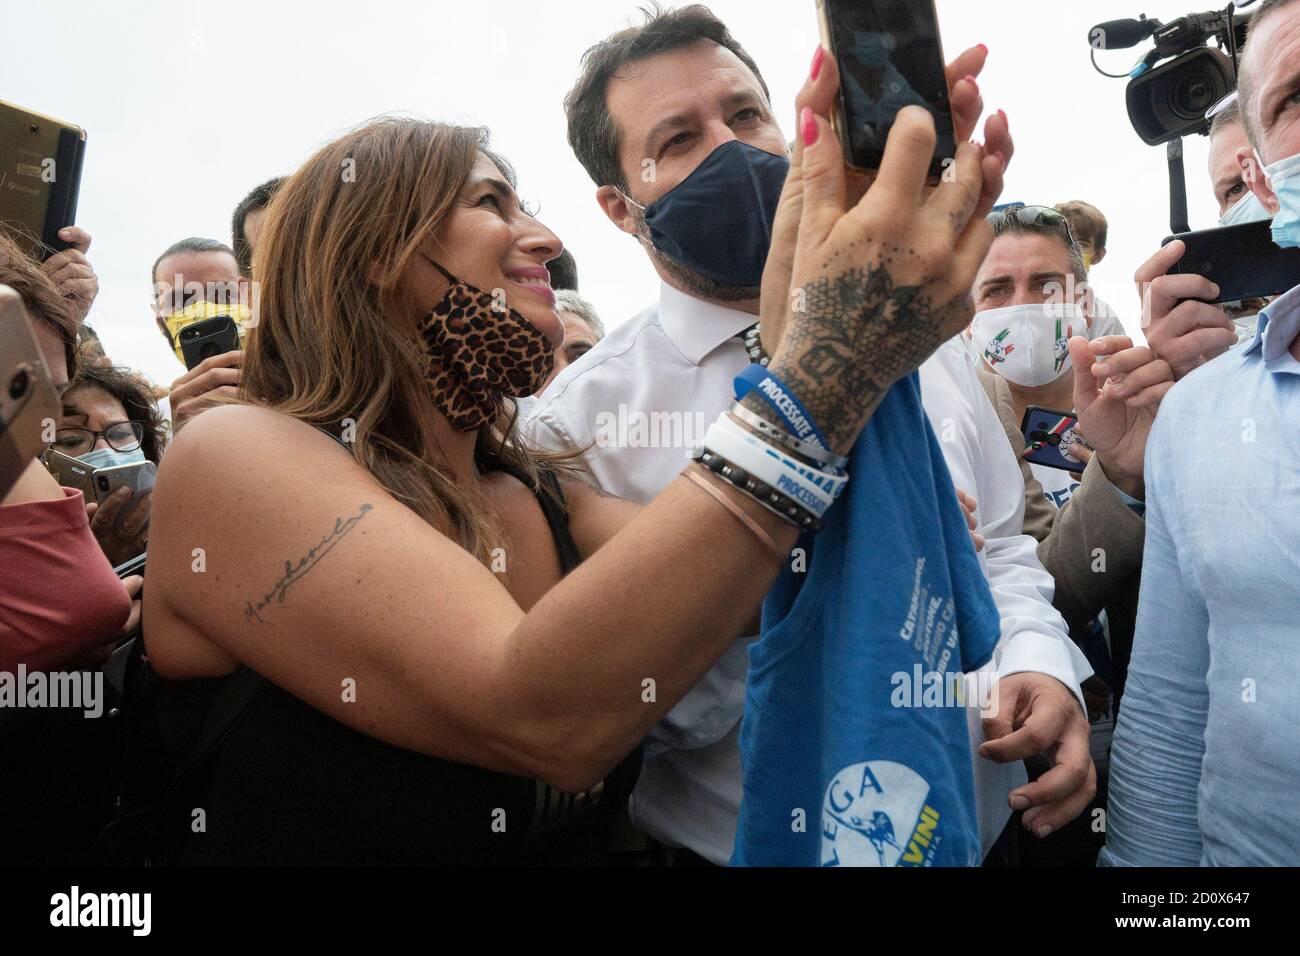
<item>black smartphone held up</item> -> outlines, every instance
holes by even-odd
[[[1194,274],[1202,276],[1219,285],[1220,293],[1213,303],[1234,302],[1256,298],[1263,299],[1283,293],[1300,284],[1300,248],[1281,248],[1272,240],[1271,221],[1264,220],[1225,227],[1184,233],[1167,237],[1161,245],[1165,245],[1177,239],[1185,242],[1185,253],[1171,270],[1170,274]]]
[[[182,352],[187,369],[192,369],[208,358],[239,349],[239,337],[237,325],[230,316],[222,315],[194,323],[181,329],[179,337]]]
[[[75,223],[86,141],[86,132],[75,125],[0,101],[0,220],[6,233],[29,255],[42,261],[69,245],[58,236],[59,230]]]
[[[1073,431],[1078,419],[1073,413],[1053,410],[1031,405],[1027,407],[1021,427],[1027,448],[1024,461],[1073,472],[1080,472],[1086,465],[1061,453],[1063,449],[1073,444],[1083,444],[1082,438]]]
[[[882,160],[886,141],[899,110],[908,105],[924,106],[933,114],[938,139],[929,174],[935,182],[954,159],[957,147],[934,0],[817,0],[823,45],[833,54],[840,72],[839,102],[835,123],[848,165],[865,170],[877,170]]]

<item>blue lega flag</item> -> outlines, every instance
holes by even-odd
[[[945,461],[921,404],[919,377],[915,374],[894,385],[851,452],[851,483],[827,515],[822,533],[802,544],[809,552],[806,572],[788,567],[765,600],[761,638],[752,645],[740,746],[745,781],[732,865],[979,865],[981,856],[967,716],[963,706],[895,706],[895,676],[973,671],[988,661],[1000,635],[999,616],[975,552]]]

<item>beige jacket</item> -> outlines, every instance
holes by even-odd
[[[1055,509],[1021,457],[1026,446],[1016,417],[1010,387],[1003,378],[981,367],[978,376],[999,416],[1010,443],[1020,461],[1025,484],[1025,509],[1024,532],[1039,541],[1038,557],[1057,583],[1054,604],[1069,624],[1072,634],[1079,634],[1104,608],[1109,623],[1112,659],[1118,675],[1126,673],[1133,638],[1146,522],[1126,505],[1095,457],[1083,471],[1081,484],[1063,508]]]

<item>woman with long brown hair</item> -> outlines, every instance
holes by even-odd
[[[751,493],[697,463],[641,511],[564,477],[564,465],[527,451],[514,432],[514,401],[544,382],[562,334],[545,265],[562,251],[559,239],[519,206],[508,167],[490,152],[480,129],[382,119],[323,148],[279,189],[252,267],[260,294],[242,384],[245,403],[205,411],[173,441],[156,484],[144,623],[148,656],[164,687],[165,737],[194,739],[223,691],[251,672],[266,680],[195,776],[196,794],[169,824],[182,842],[177,859],[210,862],[435,862],[593,859],[602,814],[625,796],[636,773],[638,742],[751,622],[799,532]],[[846,211],[838,143],[822,115],[812,145],[795,150],[818,158],[801,203],[788,203],[775,233],[793,282],[825,282],[825,313],[793,313],[771,363],[843,455],[888,388],[967,321],[967,292],[987,234],[979,222],[955,236],[951,223],[971,218],[983,175],[979,147],[963,146],[956,182],[920,199],[929,150],[913,128],[863,204]],[[899,326],[891,313],[838,302],[848,271],[885,258],[885,236],[908,250],[880,266],[932,298],[931,321]],[[862,331],[837,367],[810,360],[843,339],[845,322]],[[746,407],[771,419],[772,409],[751,396]],[[775,309],[791,301],[782,286]]]

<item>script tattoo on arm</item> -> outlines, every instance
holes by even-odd
[[[245,601],[244,615],[249,622],[266,623],[260,613],[273,604],[283,604],[290,588],[304,577],[346,536],[352,531],[373,508],[373,504],[365,503],[360,506],[358,513],[347,518],[341,517],[336,518],[333,528],[313,546],[296,562],[288,560],[284,561],[284,573],[274,586],[258,599]]]
[[[845,267],[829,275],[825,273],[803,285],[805,310],[793,319],[772,368],[801,399],[837,451],[845,451],[894,383],[919,367],[947,336],[943,333],[966,302],[957,299],[937,305],[921,290],[934,288],[932,283],[913,285],[897,284],[889,268],[895,257],[907,258],[910,251],[895,249],[881,261]],[[770,413],[763,398],[754,392],[745,398],[745,406],[761,415]]]

